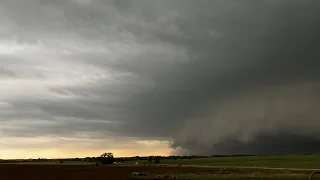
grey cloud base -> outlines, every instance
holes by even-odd
[[[101,132],[101,138],[115,137],[135,137],[143,139],[166,139],[172,141],[170,147],[179,149],[188,154],[229,154],[312,153],[320,151],[319,129],[320,107],[320,56],[318,50],[320,46],[320,2],[311,0],[301,1],[290,0],[278,1],[193,1],[189,0],[161,1],[105,1],[93,0],[43,1],[29,0],[24,9],[20,9],[20,4],[12,1],[1,1],[1,7],[7,24],[4,29],[4,34],[16,33],[22,41],[35,46],[33,42],[42,41],[42,46],[58,54],[43,55],[47,60],[41,61],[32,57],[10,57],[27,68],[20,72],[21,68],[13,70],[9,68],[10,61],[5,60],[0,69],[1,79],[15,81],[28,80],[39,81],[44,87],[18,97],[1,96],[5,102],[13,106],[9,109],[0,111],[6,125],[1,131],[9,136],[68,135],[79,132]],[[41,119],[52,123],[20,126],[9,119],[22,121]],[[47,10],[41,16],[30,11],[34,6]],[[50,83],[59,78],[69,80]],[[42,130],[29,130],[40,126]],[[48,70],[48,65],[57,71]]]

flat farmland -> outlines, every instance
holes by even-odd
[[[34,165],[26,164],[2,164],[0,167],[0,171],[1,175],[0,179],[7,180],[33,180],[37,179],[50,180],[60,180],[64,179],[68,180],[72,179],[81,180],[92,180],[99,179],[122,180],[131,179],[132,172],[147,172],[150,174],[157,174],[180,173],[193,173],[195,169],[193,168],[164,167],[154,166],[138,166],[134,167],[128,166],[107,166],[101,165],[97,167],[93,165],[46,165],[32,164]]]
[[[220,167],[224,166],[229,167],[258,167],[267,168],[265,167],[272,168],[286,168],[309,169],[320,169],[320,155],[270,155],[266,156],[242,156],[220,157],[197,158],[187,159],[162,159],[160,163],[163,164],[168,164],[177,165],[181,164],[185,166],[202,166],[215,167],[219,166]],[[141,164],[147,163],[146,159],[145,161],[137,161]]]
[[[189,167],[159,166],[125,166],[103,165],[96,167],[93,165],[61,165],[17,164],[0,164],[0,179],[7,180],[36,180],[40,179],[47,180],[69,180],[73,179],[78,180],[99,180],[104,179],[117,180],[142,179],[179,179],[261,179],[274,179],[272,180],[281,179],[293,179],[306,180],[312,171],[310,170],[287,170],[273,169],[241,168],[209,168]],[[133,177],[132,172],[146,172],[149,176],[141,177]]]
[[[38,162],[30,162],[7,164],[0,164],[0,180],[35,180],[39,179],[48,180],[70,179],[81,180],[107,179],[116,180],[143,179],[155,180],[159,179],[204,180],[212,179],[221,180],[257,179],[280,180],[307,180],[310,173],[317,169],[320,169],[320,155],[275,155],[273,156],[243,156],[221,157],[194,158],[188,159],[161,159],[160,164],[156,164],[148,165],[147,160],[128,161],[111,165],[100,165],[96,167],[94,163],[65,161],[63,164],[58,161]],[[146,172],[148,176],[141,176],[137,177],[131,176],[135,172]],[[320,175],[316,175],[313,179],[319,179]]]

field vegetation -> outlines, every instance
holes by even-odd
[[[161,158],[160,164],[173,165],[196,166],[200,166],[209,167],[213,166],[222,167],[251,167],[286,168],[311,169],[320,169],[320,155],[271,155],[269,156],[237,156],[215,157],[200,157],[183,158],[177,157],[171,158],[165,157]],[[136,159],[127,161],[127,163],[133,163],[137,162],[140,164],[148,164],[148,160],[141,160],[138,158]]]
[[[0,161],[0,169],[8,171],[3,171],[3,177],[23,176],[31,179],[35,179],[49,175],[53,177],[60,177],[59,173],[69,176],[78,177],[79,180],[89,176],[93,179],[97,178],[110,176],[113,180],[130,179],[174,179],[205,180],[209,179],[226,180],[228,179],[233,180],[259,179],[274,180],[307,180],[310,173],[317,169],[320,169],[320,155],[281,155],[259,156],[212,156],[208,157],[194,156],[173,156],[163,157],[159,156],[139,157],[124,157],[120,158],[114,157],[112,153],[104,153],[100,156],[96,157],[79,158],[59,159],[39,159],[17,160],[4,160]],[[133,172],[146,172],[146,176],[135,176]],[[313,179],[320,179],[320,175],[316,175]],[[22,173],[11,173],[17,171]]]

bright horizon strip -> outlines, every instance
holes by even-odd
[[[171,151],[169,148],[167,149],[154,149],[152,154],[149,153],[150,149],[149,149],[145,151],[138,151],[133,149],[123,150],[112,149],[108,151],[98,150],[88,150],[77,152],[75,151],[77,150],[71,150],[61,151],[61,149],[57,150],[58,149],[44,149],[40,150],[38,149],[31,152],[27,152],[24,150],[7,150],[1,152],[0,160],[1,159],[36,159],[40,158],[45,159],[49,159],[70,158],[78,158],[93,157],[97,157],[103,153],[104,152],[111,152],[113,153],[115,157],[124,157],[145,156],[153,156],[157,155],[162,156],[169,156]],[[25,154],[20,156],[18,155],[17,157],[17,154],[21,154],[23,153]]]
[[[34,137],[28,138],[19,138],[17,141],[17,138],[5,138],[0,141],[0,159],[31,159],[46,158],[50,159],[67,158],[73,158],[96,157],[100,155],[105,152],[112,152],[115,157],[121,157],[144,156],[153,156],[157,155],[166,156],[170,155],[172,151],[168,146],[167,141],[155,141],[147,140],[143,141],[135,140],[128,143],[124,142],[123,143],[111,144],[111,147],[101,146],[101,141],[92,140],[91,147],[86,145],[81,139],[71,144],[66,145],[62,144],[57,144],[52,138],[46,137],[48,138],[43,137],[38,139]],[[51,145],[50,147],[44,147],[44,146]],[[21,145],[22,140],[25,142]],[[15,144],[19,142],[20,144]]]

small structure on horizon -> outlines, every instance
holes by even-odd
[[[132,174],[135,176],[146,176],[148,174],[145,172],[133,172]]]

